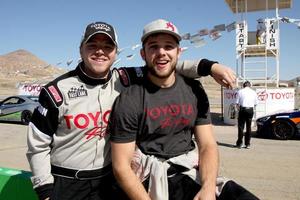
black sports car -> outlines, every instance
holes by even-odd
[[[299,109],[295,109],[295,110],[279,112],[278,113],[261,117],[256,120],[257,126],[257,136],[269,137],[278,139],[285,140],[293,138],[298,137],[300,136],[300,111]]]

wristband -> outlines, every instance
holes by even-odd
[[[53,184],[46,184],[44,185],[43,185],[39,187],[35,188],[36,194],[37,192],[38,197],[40,200],[44,200],[49,197],[51,197],[53,190]]]
[[[198,65],[197,71],[198,75],[203,76],[211,75],[211,69],[213,64],[217,63],[219,63],[215,61],[211,61],[207,59],[201,59],[201,60]]]

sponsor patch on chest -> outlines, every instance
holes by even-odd
[[[71,89],[67,92],[69,99],[71,99],[81,97],[88,96],[87,90],[85,89],[83,85],[81,85],[81,86],[77,88],[75,87],[69,88]]]

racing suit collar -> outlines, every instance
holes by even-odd
[[[98,85],[107,83],[110,79],[112,75],[110,71],[107,77],[108,78],[94,78],[89,76],[84,72],[82,68],[84,67],[84,63],[82,62],[80,63],[79,63],[75,70],[76,70],[79,77],[83,82],[89,85]]]

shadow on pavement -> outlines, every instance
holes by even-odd
[[[236,148],[236,145],[230,144],[219,142],[216,143],[220,146],[222,146],[232,148]]]
[[[218,146],[222,146],[232,148],[237,148],[234,141],[234,144],[231,144],[220,142],[217,141]],[[256,133],[257,132],[253,131],[251,133],[251,138],[256,138]],[[263,139],[262,137],[261,139]],[[237,138],[237,135],[236,136]]]

